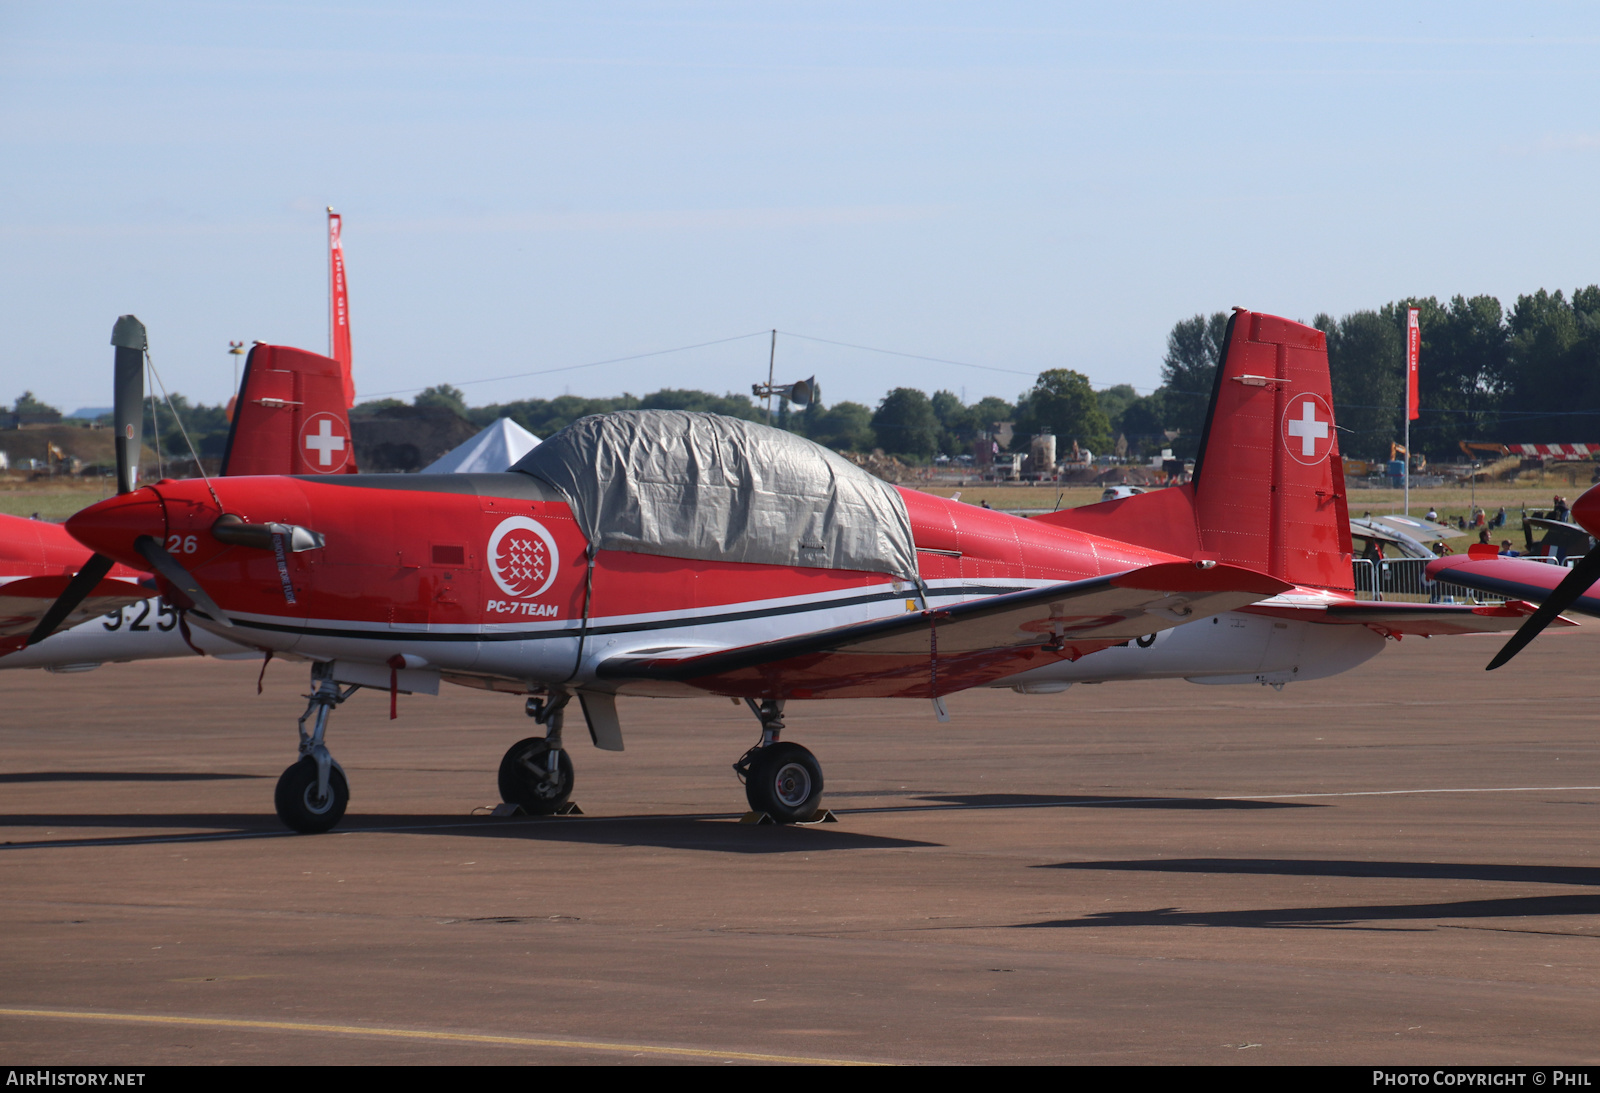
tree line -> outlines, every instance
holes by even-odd
[[[1412,449],[1437,459],[1461,455],[1460,441],[1496,443],[1592,443],[1600,441],[1600,286],[1591,285],[1566,296],[1561,290],[1519,295],[1509,311],[1494,296],[1412,297],[1335,318],[1323,312],[1311,322],[1327,336],[1333,398],[1344,454],[1367,459],[1387,458],[1390,444],[1402,441],[1405,429],[1405,328],[1408,308],[1419,310],[1419,417],[1410,427]],[[1226,312],[1179,321],[1169,335],[1161,388],[1151,396],[1162,423],[1193,438],[1203,421],[1227,323]]]
[[[1403,438],[1405,321],[1408,308],[1420,310],[1419,420],[1411,423],[1412,448],[1436,459],[1458,454],[1460,440],[1501,443],[1600,442],[1600,286],[1592,285],[1565,296],[1561,290],[1520,295],[1509,311],[1493,296],[1410,297],[1336,319],[1322,312],[1311,323],[1327,335],[1333,397],[1345,455],[1386,459],[1390,444]],[[826,407],[820,400],[800,411],[782,402],[774,423],[833,449],[862,452],[878,449],[916,461],[966,452],[1003,422],[1013,423],[1012,450],[1025,451],[1032,434],[1053,431],[1061,451],[1073,443],[1101,454],[1124,440],[1126,455],[1142,459],[1170,446],[1179,455],[1194,454],[1226,337],[1228,313],[1218,311],[1177,321],[1168,335],[1159,388],[1143,396],[1126,383],[1095,391],[1087,377],[1068,368],[1046,369],[1013,403],[992,395],[969,405],[948,390],[892,389],[873,407],[846,400]],[[589,414],[632,409],[674,409],[713,412],[756,421],[766,420],[765,408],[742,394],[666,388],[643,396],[537,398],[472,407],[460,390],[447,384],[427,388],[410,405],[447,409],[482,427],[503,416],[542,438]],[[223,407],[194,404],[174,393],[172,399],[202,456],[221,457],[229,423]],[[176,423],[164,404],[153,422],[146,402],[146,436],[156,436],[167,453],[184,451]],[[386,398],[358,404],[352,415],[377,414],[406,403]],[[52,411],[27,391],[15,404],[16,412]]]

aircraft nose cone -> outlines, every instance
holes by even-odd
[[[166,536],[166,516],[160,498],[146,487],[131,493],[112,497],[88,507],[68,519],[65,526],[70,535],[90,549],[136,568],[148,569],[149,565],[134,548],[135,539],[147,535],[160,540]]]
[[[1581,525],[1593,536],[1600,537],[1600,485],[1589,489],[1572,504],[1571,515],[1573,521]]]

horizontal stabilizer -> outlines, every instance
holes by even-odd
[[[719,694],[757,698],[856,697],[934,697],[975,686],[1061,658],[1073,660],[1103,648],[1277,595],[1291,586],[1263,574],[1224,564],[1161,563],[1118,574],[995,596],[740,648],[676,657],[617,655],[598,665],[600,678],[683,682]]]

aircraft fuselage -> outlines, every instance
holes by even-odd
[[[208,532],[220,514],[203,482],[162,482],[88,510],[71,521],[74,534],[115,559],[137,563],[136,535],[154,536],[211,594],[236,625],[225,631],[195,615],[192,622],[248,646],[349,666],[355,681],[384,686],[391,668],[403,673],[402,689],[425,689],[430,678],[517,691],[552,684],[593,685],[599,661],[648,649],[725,649],[1175,560],[1159,552],[902,489],[918,551],[921,585],[876,573],[697,560],[620,551],[598,551],[593,558],[564,498],[529,475],[507,474],[443,476],[363,475],[335,479],[233,477],[213,483],[227,509],[249,523],[299,526],[321,532],[327,545],[297,553],[223,544]],[[1073,660],[1039,650],[1021,660],[942,680],[948,690],[1000,682],[1021,685],[1177,676],[1277,682],[1343,671],[1377,652],[1383,640],[1364,627],[1330,627],[1233,612]],[[834,697],[904,693],[887,684],[844,684],[779,697]],[[606,684],[622,693],[703,694],[683,684],[639,681]]]

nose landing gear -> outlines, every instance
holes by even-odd
[[[761,722],[763,738],[734,764],[734,770],[745,784],[747,800],[753,812],[766,814],[779,824],[808,822],[818,814],[823,790],[823,777],[819,762],[809,750],[797,744],[778,741],[784,726],[782,719],[783,700],[768,700],[758,703],[747,698],[747,703]]]
[[[324,742],[329,713],[359,688],[353,685],[343,692],[332,678],[332,665],[319,663],[311,668],[312,693],[308,695],[308,706],[298,721],[300,758],[282,773],[275,789],[275,808],[280,819],[288,828],[301,833],[322,833],[334,827],[343,816],[349,801],[348,783],[342,769],[332,758]],[[313,731],[307,735],[304,724],[315,711]]]

